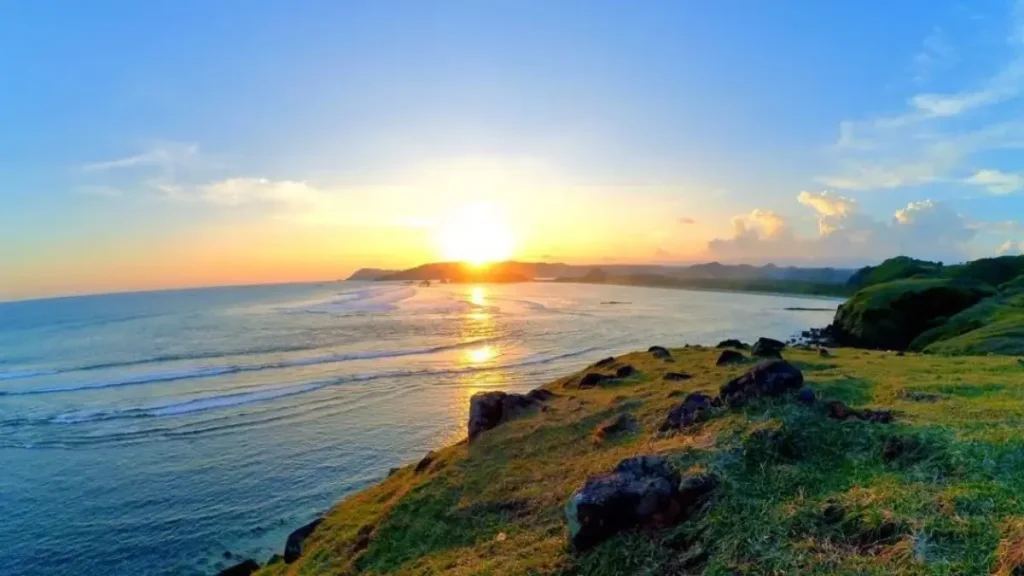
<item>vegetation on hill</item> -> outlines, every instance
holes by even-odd
[[[893,281],[921,277],[939,277],[942,273],[943,265],[939,263],[920,260],[904,256],[898,256],[887,260],[876,266],[869,266],[862,268],[853,274],[847,282],[848,287],[858,289]]]
[[[666,417],[691,392],[717,393],[721,383],[750,369],[750,364],[716,366],[719,349],[671,349],[672,362],[644,353],[629,354],[599,369],[612,372],[626,363],[637,369],[631,374],[579,390],[579,373],[544,387],[557,395],[539,408],[479,435],[473,442],[448,447],[338,504],[305,542],[301,557],[290,565],[279,560],[262,569],[263,575],[376,574],[520,575],[729,574],[1019,574],[1024,568],[1024,442],[1018,428],[1024,419],[1024,369],[1011,357],[962,358],[840,349],[823,358],[817,351],[786,349],[784,354],[820,399],[807,407],[792,395],[754,400],[741,407],[709,407],[702,418],[678,431],[657,432]],[[583,553],[569,547],[566,504],[587,479],[609,473],[620,461],[640,454],[664,456],[676,472],[717,477],[713,491],[676,522],[658,528],[620,532]],[[841,400],[854,408],[891,409],[894,420],[836,419],[825,399]],[[629,422],[629,426],[608,427],[607,422]]]
[[[619,276],[608,274],[601,269],[594,269],[582,278],[557,278],[556,282],[571,283],[587,283],[701,290],[756,292],[816,296],[848,296],[853,292],[848,286],[841,284],[767,278],[681,278],[655,274],[634,274]]]
[[[974,305],[985,298],[996,294],[996,290],[984,283],[957,279],[930,278],[900,280],[874,285],[859,291],[838,309],[831,328],[833,338],[845,345],[883,349],[905,349],[923,332],[937,326],[949,317]]]

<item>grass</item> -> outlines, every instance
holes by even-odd
[[[546,386],[560,395],[542,410],[484,433],[476,442],[443,448],[426,472],[414,473],[414,463],[336,506],[306,544],[304,556],[293,565],[272,564],[261,575],[343,574],[568,575],[679,574],[1010,574],[1024,562],[1024,371],[1013,357],[944,357],[838,348],[828,360],[811,351],[787,350],[786,356],[804,371],[805,379],[823,398],[844,400],[853,406],[892,409],[897,417],[893,425],[831,420],[820,409],[803,407],[789,399],[753,402],[741,410],[718,409],[708,421],[686,431],[664,435],[654,431],[682,393],[700,390],[714,393],[726,379],[744,372],[749,366],[715,367],[716,349],[673,349],[674,363],[665,363],[641,352],[618,358],[639,368],[639,374],[609,387],[584,390],[562,387],[572,376]],[[569,552],[563,508],[570,495],[589,476],[608,472],[619,460],[638,454],[663,454],[681,471],[712,471],[722,480],[710,503],[685,521],[661,532],[620,534],[581,556]],[[625,410],[637,418],[639,430],[597,441],[592,433],[599,424]],[[663,382],[665,371],[686,371],[694,378],[680,382]],[[904,450],[894,454],[889,448],[898,440]]]

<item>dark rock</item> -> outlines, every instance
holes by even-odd
[[[643,528],[668,526],[677,521],[682,511],[679,499],[679,475],[671,469],[665,458],[656,456],[640,456],[621,461],[612,473],[588,478],[583,486],[571,495],[565,510],[568,524],[571,543],[575,551],[584,551],[622,531]]]
[[[295,530],[288,536],[284,552],[284,557],[285,563],[290,564],[297,560],[301,556],[305,541],[324,520],[319,518]]]
[[[903,437],[895,436],[886,439],[883,446],[883,460],[886,462],[892,462],[901,456],[906,449],[906,443]]]
[[[686,373],[668,372],[662,377],[666,381],[683,381],[691,379],[692,377],[691,375]]]
[[[557,397],[557,394],[545,389],[541,388],[537,388],[528,392],[526,395],[528,397],[539,402],[545,402],[553,398]]]
[[[626,413],[621,413],[616,416],[605,421],[598,425],[594,433],[594,438],[599,441],[618,434],[635,431],[638,427],[638,422],[632,414]]]
[[[679,501],[684,511],[691,508],[716,489],[719,484],[719,480],[717,476],[711,473],[700,473],[687,476],[682,479],[679,486]]]
[[[844,508],[838,504],[834,503],[829,503],[822,509],[822,520],[824,524],[836,524],[842,521],[846,517],[846,512]]]
[[[615,363],[615,357],[607,357],[595,363],[594,366],[599,368],[609,366]]]
[[[249,576],[260,569],[260,565],[254,560],[248,559],[243,562],[224,569],[218,572],[216,576]]]
[[[437,455],[431,450],[427,455],[418,462],[413,471],[418,474],[426,471],[433,462]]]
[[[863,420],[868,422],[885,424],[893,422],[893,415],[891,411],[885,410],[877,410],[865,409],[858,414],[858,417]]]
[[[754,343],[752,350],[752,355],[760,357],[773,358],[780,358],[782,350],[786,347],[785,343],[771,338],[761,337]]]
[[[518,394],[510,394],[499,391],[475,393],[471,398],[468,425],[468,435],[470,442],[484,431],[489,430],[508,420],[512,419],[538,406],[538,402],[529,396]]]
[[[268,560],[266,564],[269,565],[281,562],[283,562],[283,558],[284,557],[279,554],[275,553]]]
[[[635,374],[636,372],[635,368],[631,365],[624,365],[617,369],[616,374],[616,378],[627,378]]]
[[[820,348],[818,352],[820,357],[824,358],[828,358],[832,356],[831,355],[828,349],[824,348]]]
[[[371,540],[371,536],[375,526],[367,524],[360,527],[357,533],[357,539],[354,545],[353,552],[358,552],[367,548]]]
[[[730,381],[721,387],[720,394],[727,404],[731,406],[738,406],[753,398],[762,396],[777,397],[791,390],[797,390],[803,386],[803,376],[800,370],[783,360],[776,360],[759,364],[741,376]]]
[[[596,373],[586,373],[580,380],[578,386],[579,389],[587,389],[595,387],[610,379],[610,377],[604,374]]]
[[[737,339],[727,339],[720,342],[716,345],[716,348],[729,348],[748,349],[750,346]]]
[[[841,401],[831,401],[826,404],[828,411],[828,417],[839,420],[845,420],[851,417],[855,417],[858,415],[856,411],[852,410]]]
[[[712,408],[712,399],[707,395],[700,393],[691,393],[681,403],[671,410],[666,419],[658,429],[663,432],[670,430],[686,428],[692,425],[706,420]]]
[[[805,405],[813,405],[816,401],[816,395],[812,388],[808,386],[804,386],[797,392],[797,400],[801,403]]]
[[[648,350],[654,358],[659,359],[667,360],[672,358],[671,352],[667,349],[661,346],[651,346]]]
[[[733,350],[727,349],[722,351],[715,364],[719,366],[742,363],[748,359],[741,353]]]
[[[388,473],[388,477],[392,476],[401,470],[401,468],[399,467],[393,467],[389,469]]]

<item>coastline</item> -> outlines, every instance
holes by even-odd
[[[279,558],[257,573],[267,575],[336,573],[467,574],[501,569],[502,574],[555,573],[624,573],[644,569],[669,570],[682,557],[694,573],[741,569],[749,561],[797,571],[844,566],[900,571],[919,561],[894,553],[943,515],[926,507],[927,501],[976,481],[972,475],[956,476],[944,485],[919,485],[920,466],[947,466],[941,461],[919,461],[903,443],[926,442],[915,450],[981,450],[991,458],[1006,458],[1006,442],[982,436],[980,445],[970,446],[940,432],[949,426],[971,429],[971,424],[948,414],[983,404],[993,372],[1024,385],[1024,375],[1011,357],[978,357],[967,367],[952,359],[845,348],[823,352],[807,347],[786,348],[783,356],[801,371],[815,397],[808,405],[788,391],[777,399],[754,400],[738,407],[709,408],[703,419],[670,431],[663,430],[667,418],[697,394],[714,394],[722,383],[751,371],[754,359],[718,366],[719,348],[688,346],[669,350],[671,363],[648,352],[633,352],[540,387],[545,399],[467,440],[429,453],[422,460],[397,468],[388,478],[337,503],[300,545],[302,552],[290,565]],[[707,473],[718,478],[711,496],[670,524],[618,532],[584,551],[576,550],[565,504],[593,479],[606,476],[629,458],[644,454],[663,459],[685,480]],[[848,538],[859,543],[880,528],[886,535],[870,545],[870,555],[839,542],[818,559],[798,552],[801,539],[790,534],[805,516],[837,504],[857,519],[855,533],[835,535],[827,525],[799,530],[825,530],[815,538]],[[962,568],[989,570],[1001,558],[995,542],[979,557],[964,555],[946,560]],[[753,511],[771,501],[774,510],[792,510],[776,522],[787,529],[779,533]],[[935,375],[955,376],[961,387],[977,387],[978,394],[953,395]],[[598,370],[614,375],[590,387],[581,387],[581,377]],[[749,537],[760,529],[771,535],[772,556]],[[860,502],[859,489],[882,490],[880,497]],[[998,534],[1005,514],[985,520]],[[852,457],[864,470],[852,474],[844,465]],[[912,514],[904,511],[906,499],[923,502]],[[1002,415],[988,412],[982,420],[998,425]],[[763,482],[777,483],[770,493],[758,492]],[[885,520],[881,526],[867,526],[876,516]],[[613,376],[627,364],[631,369],[621,377]],[[837,403],[849,411],[837,417]],[[903,480],[891,485],[893,473]],[[839,568],[822,573],[848,573]]]

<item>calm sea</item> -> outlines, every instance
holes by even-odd
[[[389,469],[463,437],[469,396],[482,389],[525,391],[610,354],[658,345],[712,344],[724,338],[788,337],[807,327],[828,324],[833,312],[786,310],[792,307],[835,308],[839,301],[747,294],[540,283],[496,286],[444,285],[429,287],[354,282],[122,294],[0,304],[0,538],[4,552],[0,573],[14,575],[103,574],[207,575],[246,556],[263,561],[282,548],[287,534],[353,491],[384,477]]]

